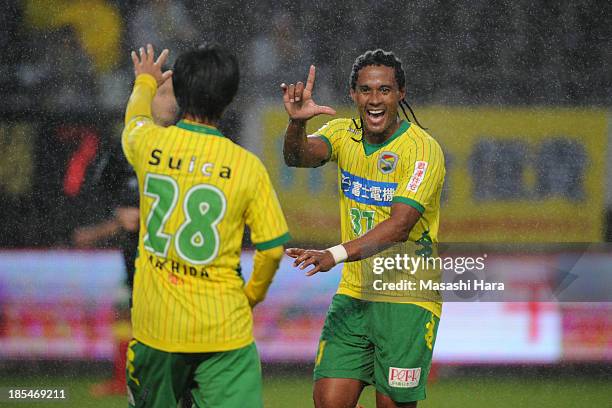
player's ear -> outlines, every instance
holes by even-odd
[[[349,92],[350,96],[354,103],[358,103],[356,101],[356,93],[354,89],[352,88],[350,88]]]
[[[406,93],[405,86],[404,88],[400,88],[399,91],[400,100],[403,100],[405,97]]]

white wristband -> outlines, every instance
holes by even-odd
[[[333,247],[327,249],[332,255],[336,264],[343,262],[349,257],[345,248],[342,244],[340,244]]]

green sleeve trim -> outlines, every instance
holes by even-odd
[[[218,129],[212,126],[194,122],[184,120],[180,120],[176,125],[178,127],[183,129],[208,135],[213,135],[221,137],[225,137]]]
[[[259,243],[254,244],[255,248],[258,250],[266,250],[274,248],[278,246],[280,246],[287,242],[291,240],[291,236],[288,232],[276,238],[271,240]]]
[[[425,212],[425,209],[421,204],[414,200],[406,197],[396,196],[395,196],[392,201],[394,203],[401,203],[406,204],[414,208],[422,214]]]
[[[316,134],[315,137],[322,139],[327,145],[328,146],[329,154],[325,161],[329,161],[332,156],[333,152],[333,150],[332,145],[330,141],[326,136],[318,134]]]

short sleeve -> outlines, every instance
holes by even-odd
[[[342,138],[345,133],[350,129],[350,120],[342,119],[337,119],[329,122],[324,125],[313,134],[308,137],[317,137],[323,140],[327,144],[330,153],[327,161],[337,162]]]
[[[138,142],[143,138],[145,133],[154,128],[157,127],[154,123],[152,119],[143,116],[135,118],[126,126],[122,134],[122,147],[126,158],[132,166],[136,166],[136,159],[138,155]]]
[[[415,208],[422,214],[431,205],[440,189],[444,180],[445,172],[444,156],[442,150],[433,138],[425,141],[421,147],[422,151],[417,153],[412,161],[405,168],[406,176],[398,185],[393,200],[394,203],[402,203],[407,204]]]
[[[122,148],[127,159],[130,164],[135,165],[138,141],[140,140],[142,135],[152,128],[156,127],[153,121],[151,110],[151,104],[157,89],[157,83],[154,77],[148,74],[140,74],[136,79],[133,91],[127,104],[125,119],[125,127],[122,133]]]
[[[288,231],[288,227],[278,199],[267,172],[264,166],[261,164],[257,176],[257,182],[254,194],[247,208],[246,215],[246,223],[249,227],[251,232],[251,240],[257,250],[265,250],[280,246],[288,242],[291,238]]]

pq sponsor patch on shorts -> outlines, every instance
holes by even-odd
[[[415,193],[417,192],[419,187],[423,180],[428,166],[428,163],[424,161],[417,161],[415,164],[414,172],[407,186],[407,190],[411,191]]]
[[[391,387],[404,388],[410,388],[417,387],[419,383],[421,372],[421,368],[402,368],[390,367],[389,369],[388,382]]]

